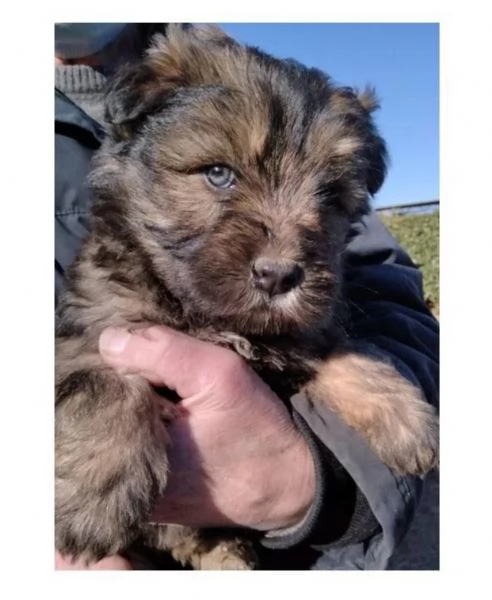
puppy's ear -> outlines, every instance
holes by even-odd
[[[106,90],[105,99],[105,120],[109,127],[109,132],[115,140],[129,139],[139,128],[147,116],[155,112],[164,106],[169,91],[156,80],[155,73],[150,65],[144,61],[137,64],[127,65],[119,70],[116,76],[111,79]]]
[[[368,162],[367,181],[367,188],[370,195],[373,196],[379,191],[383,184],[386,177],[389,158],[385,141],[375,132],[372,133],[368,147],[367,158]]]
[[[385,180],[389,158],[386,143],[379,134],[371,116],[371,114],[380,108],[379,101],[373,88],[367,87],[361,92],[357,92],[357,98],[368,119],[368,134],[366,151],[367,171],[367,190],[371,196],[375,195],[379,190]]]
[[[105,99],[105,119],[110,128],[110,134],[116,139],[128,139],[136,132],[148,116],[163,108],[171,95],[179,88],[202,83],[213,83],[213,72],[204,75],[204,71],[213,71],[215,52],[237,44],[217,27],[212,25],[196,27],[177,24],[169,24],[166,30],[166,35],[158,34],[154,37],[143,60],[120,69],[108,84]]]

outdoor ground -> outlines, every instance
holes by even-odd
[[[422,214],[383,216],[383,220],[392,233],[410,254],[415,263],[420,264],[424,277],[424,287],[426,298],[435,315],[439,316],[439,211],[431,214]],[[437,475],[433,475],[427,478],[427,483],[419,509],[412,526],[395,555],[390,566],[390,570],[439,570],[439,480]]]

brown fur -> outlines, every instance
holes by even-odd
[[[422,476],[431,466],[437,466],[437,455],[438,425],[433,407],[426,402],[422,393],[398,373],[392,365],[362,349],[355,350],[347,348],[333,354],[330,358],[317,366],[315,378],[306,386],[307,395],[313,403],[323,402],[340,415],[348,425],[362,434],[379,457],[389,466],[398,472]]]
[[[167,38],[158,37],[142,64],[124,69],[111,83],[106,103],[110,132],[95,162],[92,178],[94,201],[91,233],[72,269],[60,311],[56,363],[56,543],[59,550],[90,560],[127,549],[137,538],[171,551],[176,560],[197,568],[252,568],[255,560],[250,545],[240,540],[177,527],[153,527],[145,524],[156,498],[165,489],[167,472],[163,415],[154,391],[141,377],[122,377],[104,365],[97,351],[98,334],[108,325],[132,327],[144,323],[165,324],[205,340],[230,347],[245,358],[283,399],[303,388],[313,402],[325,402],[365,438],[382,460],[401,473],[423,474],[435,465],[437,453],[437,419],[419,392],[390,365],[357,348],[349,350],[338,327],[343,267],[341,258],[350,222],[367,209],[368,198],[384,180],[386,151],[369,114],[377,105],[371,94],[337,88],[324,74],[291,62],[278,61],[258,51],[238,45],[215,28],[187,30],[171,25]],[[291,291],[270,297],[253,285],[252,266],[259,258],[286,264],[296,263],[302,271],[302,281]],[[219,190],[206,180],[209,166],[226,164],[238,176],[233,187]]]

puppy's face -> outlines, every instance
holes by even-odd
[[[130,70],[114,83],[108,97],[108,115],[114,129],[92,179],[97,190],[112,189],[129,229],[144,248],[161,279],[189,313],[195,313],[242,333],[277,333],[310,326],[330,315],[340,282],[340,258],[350,220],[366,208],[368,195],[379,187],[385,172],[385,149],[372,124],[368,97],[360,99],[350,91],[334,88],[325,75],[292,63],[277,61],[250,49],[246,49],[212,31],[207,36],[171,28],[167,41],[159,41],[139,70]]]

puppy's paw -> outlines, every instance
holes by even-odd
[[[407,396],[404,404],[393,411],[387,411],[385,424],[368,429],[367,433],[369,442],[382,461],[395,471],[404,475],[423,476],[430,471],[438,467],[439,459],[439,419],[433,407],[418,398],[411,399]]]
[[[208,551],[195,557],[193,561],[195,568],[202,570],[253,570],[257,562],[256,556],[250,543],[235,539],[231,540],[221,541]]]
[[[306,392],[313,403],[325,403],[349,425],[363,436],[380,459],[392,469],[402,474],[422,476],[438,466],[439,442],[439,421],[435,409],[426,402],[421,391],[406,379],[391,365],[368,355],[352,352],[338,353],[316,366],[317,375],[306,387]]]

